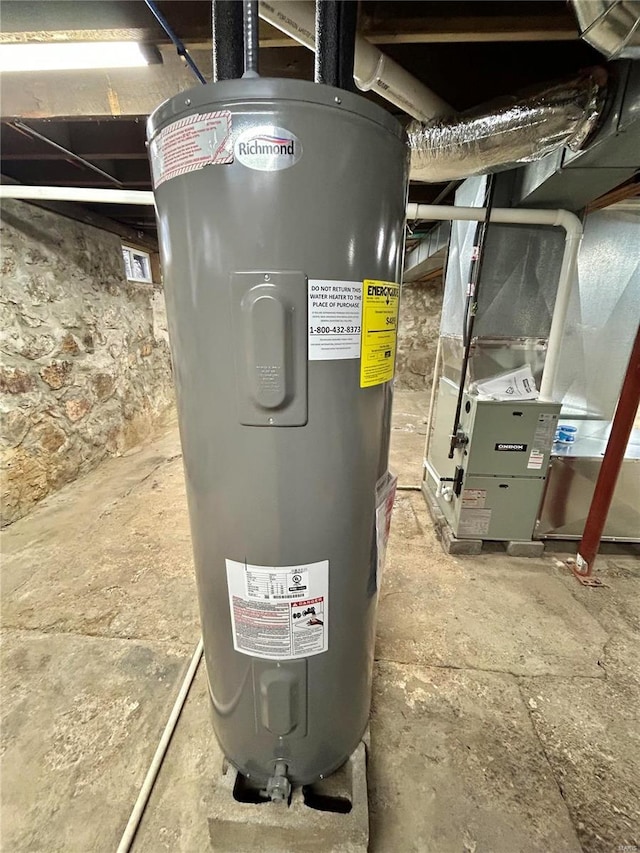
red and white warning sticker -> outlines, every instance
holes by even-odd
[[[303,565],[270,567],[249,564],[226,559],[226,570],[234,648],[243,654],[275,660],[303,658],[328,651],[328,578],[329,564],[327,560]]]
[[[200,169],[211,164],[223,164],[232,162],[234,158],[231,136],[231,113],[227,111],[217,111],[188,116],[165,127],[150,143],[150,155],[154,189],[163,183],[180,175]]]

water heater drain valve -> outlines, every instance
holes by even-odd
[[[284,761],[280,760],[275,763],[274,774],[268,780],[266,788],[266,796],[275,802],[288,802],[291,794],[291,784],[286,775],[287,766]]]

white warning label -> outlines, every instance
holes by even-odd
[[[533,446],[540,448],[540,452],[544,453],[550,449],[553,442],[557,424],[557,414],[543,413],[538,416],[533,442]]]
[[[231,113],[227,111],[216,111],[188,116],[165,127],[150,143],[150,155],[154,189],[171,179],[183,174],[197,170],[211,164],[222,164],[232,162],[234,158],[231,137]]]
[[[240,653],[267,659],[284,659],[301,658],[325,652],[328,648],[328,561],[294,566],[278,567],[258,566],[226,559],[226,569],[234,647]]]
[[[533,446],[530,452],[527,468],[529,469],[538,470],[542,469],[545,456],[551,449],[557,424],[557,415],[549,413],[541,413],[538,417],[533,440]]]
[[[489,532],[492,510],[488,509],[465,508],[460,511],[458,528],[457,532],[458,536],[483,536]]]
[[[462,507],[469,508],[484,509],[486,504],[487,489],[470,489],[468,488],[463,490],[462,495]]]
[[[308,360],[325,360],[356,359],[360,357],[362,299],[363,282],[357,281],[308,280]]]
[[[545,454],[544,451],[539,450],[535,448],[531,450],[528,461],[527,469],[539,470],[542,469]]]

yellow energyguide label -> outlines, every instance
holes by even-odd
[[[398,283],[373,280],[364,280],[363,285],[362,310],[360,387],[370,387],[392,380],[394,375],[400,288]]]

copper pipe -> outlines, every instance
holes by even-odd
[[[625,375],[609,438],[599,473],[573,570],[579,579],[587,578],[591,576],[618,478],[640,402],[640,326],[639,326]]]

